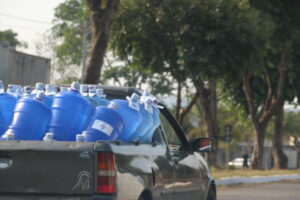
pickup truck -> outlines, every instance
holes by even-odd
[[[216,200],[216,188],[214,180],[210,173],[206,162],[200,152],[211,152],[213,144],[212,138],[199,138],[192,141],[188,141],[183,131],[167,108],[161,109],[161,125],[155,130],[151,143],[112,141],[82,142],[42,141],[0,141],[0,199],[11,200],[21,199],[52,200],[86,200],[90,199],[99,200]],[[133,88],[113,87],[102,86],[109,99],[124,99],[134,93],[141,94],[139,90]]]

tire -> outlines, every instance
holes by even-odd
[[[210,189],[208,193],[207,198],[206,200],[216,200],[216,192],[212,189]]]

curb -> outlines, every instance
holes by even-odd
[[[282,175],[266,176],[262,176],[244,177],[236,177],[224,178],[216,179],[215,181],[218,186],[222,185],[225,186],[231,186],[241,184],[265,183],[282,181],[287,180],[300,180],[300,174],[292,174],[290,175]]]

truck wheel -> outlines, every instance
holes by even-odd
[[[216,192],[212,189],[210,189],[207,196],[207,200],[216,200]]]

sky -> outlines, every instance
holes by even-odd
[[[8,29],[12,29],[13,31],[18,33],[18,38],[19,40],[28,44],[28,49],[19,49],[20,51],[32,54],[36,54],[35,51],[35,43],[41,40],[42,34],[51,28],[51,24],[54,17],[54,8],[65,0],[0,0],[0,31]]]

